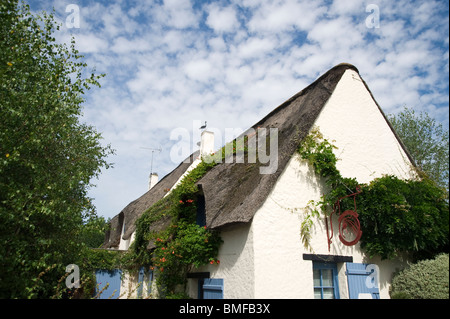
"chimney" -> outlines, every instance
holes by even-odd
[[[211,155],[214,151],[214,133],[206,130],[201,133],[200,152],[200,156]]]
[[[153,187],[158,183],[158,180],[159,178],[157,173],[151,173],[149,177],[149,190]]]

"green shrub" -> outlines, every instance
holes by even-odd
[[[420,261],[401,271],[395,275],[392,282],[390,294],[392,299],[449,299],[449,254],[440,254],[434,259]]]

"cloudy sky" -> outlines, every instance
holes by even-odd
[[[84,108],[84,121],[95,126],[103,135],[105,144],[111,144],[117,154],[109,158],[115,167],[104,171],[91,191],[99,216],[112,217],[147,190],[152,151],[144,148],[162,148],[161,152],[154,152],[153,169],[162,178],[180,163],[173,155],[174,149],[182,144],[171,135],[177,128],[189,131],[189,140],[185,142],[193,152],[199,137],[199,127],[204,121],[222,137],[215,143],[218,148],[225,143],[224,134],[226,128],[247,129],[280,104],[304,88],[336,64],[347,62],[356,66],[385,113],[398,113],[405,106],[426,112],[448,128],[449,101],[449,1],[329,0],[235,0],[213,1],[175,0],[97,0],[28,0],[33,10],[55,11],[63,27],[57,37],[58,41],[69,41],[73,35],[89,66],[106,75],[101,81],[102,88],[89,91]]]

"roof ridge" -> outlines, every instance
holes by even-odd
[[[316,85],[324,78],[332,72],[334,72],[338,69],[352,69],[356,71],[359,75],[359,70],[353,65],[352,64],[343,62],[336,65],[321,75],[315,80],[310,84],[298,92],[278,106],[270,112],[264,117],[262,119],[252,126],[249,128],[254,128],[256,127],[267,118],[274,114],[275,113],[281,108],[285,107],[300,96],[305,94]]]

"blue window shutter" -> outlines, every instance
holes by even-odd
[[[374,270],[367,266],[371,264],[359,263],[346,263],[348,284],[349,290],[349,299],[358,299],[360,296],[360,294],[371,294],[372,299],[379,299],[379,282],[373,282],[372,278],[368,278],[373,276],[376,280],[378,274],[374,274]]]
[[[138,283],[137,298],[142,298],[142,297],[144,282],[145,268],[143,267],[141,267],[139,271],[138,278]]]
[[[203,299],[223,299],[224,280],[223,279],[211,278],[205,278],[203,281]]]
[[[95,295],[99,299],[108,299],[112,298],[116,299],[120,296],[121,276],[122,270],[116,269],[114,270],[98,270],[95,272],[96,280],[96,290]],[[109,283],[109,285],[106,289],[102,289]],[[102,291],[100,295],[98,294]]]
[[[149,270],[148,275],[147,292],[148,295],[150,295],[152,290],[151,288],[152,288],[153,275],[153,271],[151,270]]]

